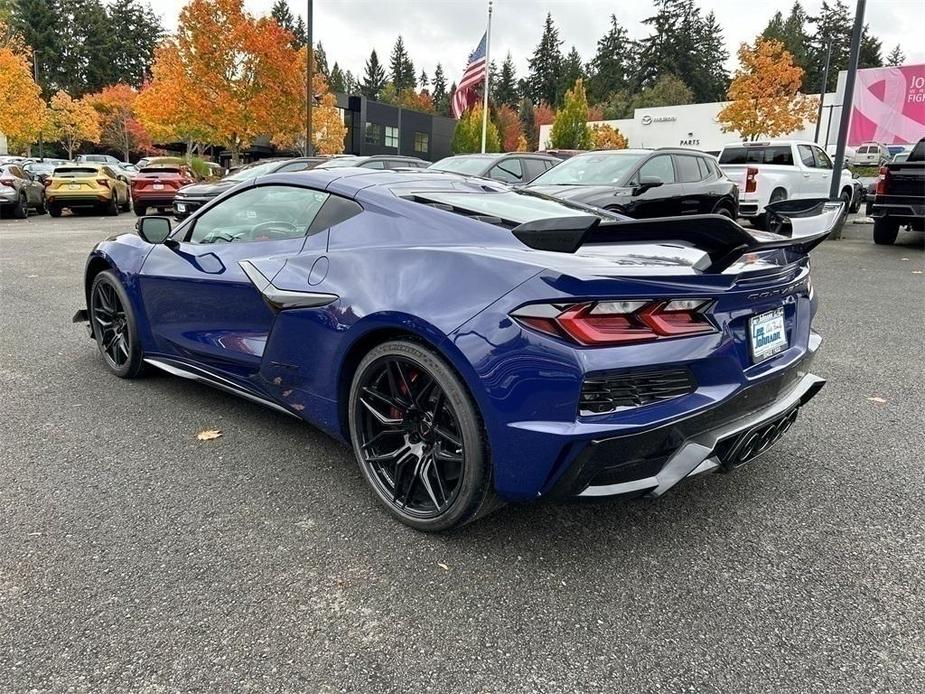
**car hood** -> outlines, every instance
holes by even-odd
[[[628,189],[615,186],[591,185],[538,185],[526,187],[528,191],[544,194],[570,201],[601,206],[618,202],[620,198],[626,197],[629,193]]]
[[[237,185],[240,181],[217,181],[213,182],[209,182],[190,184],[179,189],[178,193],[185,195],[196,197],[214,197]]]

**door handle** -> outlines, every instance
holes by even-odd
[[[808,178],[810,177],[810,173],[804,173],[802,174],[804,178]]]

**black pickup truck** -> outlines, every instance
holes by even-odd
[[[900,227],[907,225],[912,231],[925,231],[925,138],[918,141],[906,161],[887,163],[880,168],[880,175],[875,187],[875,197],[871,205],[869,214],[874,220],[873,233],[874,243],[882,245],[890,245],[895,242]]]

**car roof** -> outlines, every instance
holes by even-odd
[[[458,190],[461,185],[484,191],[485,186],[498,186],[498,190],[508,190],[507,186],[487,179],[425,169],[405,170],[401,171],[373,169],[354,167],[342,167],[330,169],[314,169],[296,172],[272,173],[256,179],[255,184],[260,185],[275,183],[301,183],[351,197],[363,190],[374,188],[384,189],[397,184],[410,184],[419,183],[426,189]]]

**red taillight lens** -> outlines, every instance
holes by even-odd
[[[715,329],[703,313],[710,301],[705,299],[651,301],[643,300],[590,302],[563,306],[546,304],[528,305],[513,312],[512,316],[524,326],[556,337],[565,337],[585,346],[623,344],[713,332]]]
[[[875,194],[881,195],[886,193],[887,184],[890,174],[889,168],[883,165],[879,170],[879,176],[875,188]]]
[[[756,179],[759,172],[756,168],[749,167],[746,171],[745,188],[745,193],[754,193],[757,189],[757,183]]]
[[[107,188],[109,187],[109,180],[105,178],[99,178],[95,181],[100,185]]]
[[[52,179],[49,175],[49,177],[44,178],[42,182],[43,184],[46,188],[52,185]]]
[[[0,184],[7,186],[11,186],[15,183],[14,182],[15,179],[11,178],[0,178]]]

